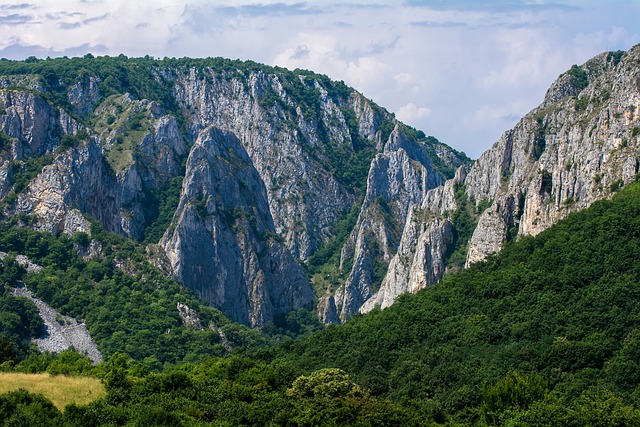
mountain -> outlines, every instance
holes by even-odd
[[[640,45],[627,52],[607,52],[559,76],[542,102],[475,162],[424,133],[398,122],[390,113],[343,84],[313,73],[221,59],[84,58],[13,61],[0,60],[0,284],[0,364],[3,370],[97,375],[104,381],[107,397],[60,412],[41,396],[21,391],[0,395],[0,418],[14,424],[67,425],[136,424],[189,425],[633,425],[640,423],[638,304],[640,216],[639,158],[640,118]],[[92,367],[88,358],[68,349],[59,355],[41,354],[28,347],[52,319],[60,326],[83,324],[106,362]],[[50,317],[44,324],[37,311],[46,305]],[[20,295],[34,295],[37,305]]]
[[[264,426],[354,425],[373,426],[634,426],[640,424],[640,287],[640,181],[628,185],[609,200],[598,201],[580,212],[572,213],[535,237],[527,236],[508,243],[500,253],[447,277],[439,285],[401,296],[392,307],[357,316],[344,324],[328,326],[308,336],[223,357],[210,357],[198,362],[164,366],[163,372],[149,372],[146,361],[134,362],[122,354],[113,354],[108,361],[94,367],[79,354],[67,351],[58,356],[33,354],[14,368],[19,371],[100,376],[107,394],[90,403],[69,405],[62,411],[53,407],[45,397],[21,390],[0,394],[0,417],[8,425],[161,425],[184,426],[229,425]]]
[[[353,263],[352,274],[365,286],[371,286],[374,268],[387,263],[396,246],[408,208],[468,159],[450,148],[396,121],[391,114],[344,85],[308,71],[276,69],[252,63],[218,59],[129,59],[124,57],[78,58],[22,62],[0,61],[0,95],[3,105],[0,115],[3,143],[1,174],[4,218],[28,216],[33,229],[58,234],[91,233],[91,219],[97,220],[104,229],[147,244],[157,265],[235,321],[256,327],[298,308],[314,308],[314,289],[302,266],[339,236],[338,224],[350,211],[361,211],[358,229],[377,227],[378,232],[353,232],[343,251],[336,281],[346,275],[346,264]],[[349,314],[360,305],[349,302]],[[314,267],[327,264],[314,259]]]
[[[548,91],[542,104],[528,114],[477,160],[468,171],[464,167],[442,186],[429,191],[419,204],[413,206],[405,223],[397,252],[390,262],[387,274],[379,290],[367,299],[359,310],[364,313],[376,306],[387,307],[403,292],[413,292],[438,282],[445,272],[471,265],[498,251],[508,242],[526,235],[536,235],[572,212],[583,209],[595,201],[608,197],[636,178],[640,168],[640,45],[627,52],[604,53],[562,74]]]
[[[126,237],[143,246],[148,261],[234,321],[253,327],[280,322],[291,311],[314,310],[324,324],[344,322],[356,313],[391,305],[397,296],[437,283],[444,275],[482,260],[516,238],[537,234],[570,213],[609,196],[636,178],[638,171],[639,101],[638,46],[627,52],[604,53],[560,76],[539,105],[475,162],[436,139],[397,121],[391,114],[344,84],[305,70],[291,71],[253,63],[220,59],[95,57],[0,62],[1,211],[4,221],[59,235],[88,234],[87,257],[102,260],[109,248],[94,235],[99,229]]]

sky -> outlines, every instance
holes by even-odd
[[[391,112],[400,120],[475,158],[494,143],[524,115],[540,103],[549,85],[573,64],[581,64],[601,52],[629,49],[640,42],[640,0],[408,0],[400,1],[362,0],[324,1],[206,0],[3,0],[0,6],[0,58],[19,59],[86,55],[177,57],[223,57],[253,61],[290,68],[309,69],[343,81]]]

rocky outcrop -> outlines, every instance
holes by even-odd
[[[640,118],[635,113],[640,107],[640,70],[637,65],[640,49],[636,47],[622,57],[619,64],[613,55],[603,54],[562,75],[550,89],[542,105],[527,115],[493,147],[477,161],[465,182],[468,194],[476,200],[488,199],[493,200],[492,206],[483,213],[470,244],[467,264],[479,261],[500,249],[508,238],[516,235],[536,235],[572,212],[587,207],[596,200],[608,197],[619,188],[635,179],[640,159],[638,133]],[[584,80],[582,84],[576,87],[575,75],[581,73]]]
[[[477,160],[466,175],[461,170],[456,177],[441,187],[428,192],[419,209],[413,209],[405,225],[399,249],[389,265],[389,270],[378,293],[364,304],[360,310],[365,312],[376,306],[386,307],[402,292],[414,292],[439,281],[445,271],[443,261],[456,237],[457,231],[451,220],[461,207],[456,202],[457,190],[465,192],[462,197],[477,208],[469,214],[476,219],[477,225],[468,244],[466,266],[484,260],[488,255],[498,252],[506,242],[520,235],[536,235],[572,212],[586,207],[595,201],[607,197],[638,176],[640,159],[640,45],[625,54],[602,54],[579,67],[574,66],[551,86],[542,104],[527,115]]]
[[[40,174],[30,183],[27,191],[19,195],[16,204],[16,212],[35,215],[36,219],[35,228],[41,231],[74,233],[79,231],[90,232],[90,223],[83,217],[82,212],[87,212],[104,223],[106,229],[113,231],[120,231],[118,221],[119,217],[115,203],[116,198],[114,181],[105,170],[100,150],[95,140],[91,140],[81,146],[73,148],[58,156],[51,165],[45,166]]]
[[[76,121],[63,109],[54,107],[44,100],[39,94],[15,89],[0,89],[0,130],[12,139],[12,145],[10,149],[10,160],[15,161],[26,157],[39,156],[52,152],[58,148],[63,135],[73,135],[81,129],[81,125]]]
[[[87,117],[98,103],[101,97],[100,91],[99,89],[100,79],[96,77],[89,77],[83,81],[77,82],[68,89],[67,96],[75,114],[81,117]]]
[[[277,74],[267,74],[261,71],[251,73],[244,81],[225,73],[218,74],[205,70],[202,76],[193,68],[186,77],[172,74],[165,77],[175,80],[175,91],[177,100],[194,111],[189,122],[189,131],[194,139],[204,127],[213,126],[236,136],[245,149],[265,186],[270,210],[277,233],[284,238],[287,247],[295,259],[305,260],[330,238],[330,227],[356,200],[352,183],[339,182],[332,170],[334,159],[328,158],[328,152],[339,152],[342,157],[352,156],[356,147],[342,110],[353,111],[358,125],[358,135],[372,145],[382,136],[377,123],[391,118],[376,113],[361,95],[353,94],[345,102],[333,97],[315,80],[310,78],[300,78],[305,90],[317,92],[317,105],[303,105],[300,99],[294,99],[283,86],[295,83]]]
[[[92,363],[96,364],[102,362],[102,356],[84,324],[71,317],[62,315],[38,298],[34,297],[32,293],[23,283],[19,282],[15,287],[11,288],[11,295],[18,297],[24,297],[30,299],[36,306],[46,328],[41,336],[33,340],[40,351],[59,353],[69,348],[74,348],[80,353],[88,356]],[[32,262],[27,256],[20,254],[15,257],[16,262],[24,268],[28,274],[40,272],[44,267]],[[6,259],[7,253],[0,251],[0,260]]]
[[[185,304],[178,302],[176,307],[178,311],[179,316],[181,319],[184,326],[191,329],[198,330],[202,330],[202,325],[200,319],[196,311],[190,308]]]
[[[61,315],[48,305],[39,299],[34,297],[31,292],[23,285],[11,289],[13,296],[24,297],[33,301],[37,308],[45,326],[45,333],[34,341],[39,351],[47,352],[59,353],[69,348],[73,348],[80,353],[86,355],[93,364],[97,364],[102,362],[102,356],[84,324],[71,317]]]
[[[392,304],[397,296],[407,292],[414,293],[428,286],[436,284],[445,273],[445,255],[454,241],[452,224],[447,218],[439,218],[426,223],[417,219],[423,212],[417,209],[411,211],[404,230],[402,242],[397,253],[390,262],[388,271],[378,291],[360,306],[359,312],[367,312],[376,307],[385,308]]]
[[[104,131],[63,151],[57,150],[58,155],[29,184],[27,191],[19,195],[15,207],[16,212],[35,215],[37,220],[35,226],[37,230],[61,233],[90,232],[90,224],[83,214],[88,214],[99,221],[106,230],[122,234],[137,240],[141,240],[150,215],[149,197],[156,191],[167,186],[170,179],[181,174],[181,160],[187,149],[174,117],[161,114],[157,105],[147,102],[136,102],[124,95],[122,104],[133,104],[122,114],[126,116],[142,112],[148,114],[148,126],[133,133],[125,126],[126,120],[111,131]]]
[[[341,264],[342,269],[352,259],[352,267],[346,282],[336,293],[336,306],[340,311],[340,319],[345,320],[352,316],[377,289],[379,282],[375,284],[376,263],[386,266],[397,251],[400,241],[401,231],[411,207],[421,202],[428,190],[435,187],[441,183],[441,179],[423,145],[406,137],[403,133],[401,126],[397,125],[384,147],[383,152],[377,155],[372,162],[367,181],[367,190],[357,223],[349,239],[342,249]],[[330,320],[324,317],[326,323]]]
[[[313,294],[300,265],[296,263],[276,235],[263,182],[243,146],[234,135],[210,126],[202,131],[189,155],[180,202],[172,226],[163,237],[160,244],[164,248],[174,273],[186,287],[194,289],[214,306],[220,308],[233,320],[254,326],[262,325],[276,314],[313,306]]]

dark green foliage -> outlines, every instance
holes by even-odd
[[[640,135],[640,127],[638,126],[637,126],[632,129],[632,133],[631,135],[632,137],[636,137],[636,136]]]
[[[0,396],[0,426],[18,426],[41,427],[58,426],[63,425],[61,422],[61,413],[55,408],[51,402],[41,395],[30,393],[24,390],[17,390]]]
[[[466,262],[467,245],[472,236],[477,224],[477,218],[474,206],[467,196],[464,185],[457,185],[455,192],[455,197],[457,208],[451,215],[451,219],[454,230],[454,242],[445,255],[445,264],[454,271],[463,268]]]
[[[34,304],[28,299],[20,297],[14,297],[6,292],[3,296],[0,296],[0,364],[6,361],[16,362],[25,357],[29,351],[30,339],[38,337],[42,333],[43,323]]]
[[[80,354],[74,348],[70,348],[59,353],[43,353],[31,351],[28,357],[15,366],[15,371],[26,373],[35,373],[46,372],[52,375],[95,375],[101,373],[100,367],[93,366],[87,356]]]
[[[611,62],[614,66],[618,64],[623,56],[627,53],[626,52],[621,50],[620,50],[613,52],[609,52],[607,55],[607,62]]]
[[[494,385],[485,387],[483,391],[483,400],[481,406],[481,412],[484,419],[489,425],[493,425],[498,424],[505,411],[510,410],[526,410],[535,402],[543,400],[548,391],[547,385],[545,380],[537,374],[526,375],[522,375],[512,371]]]
[[[585,70],[580,67],[576,65],[573,65],[568,72],[570,79],[570,83],[579,91],[580,91],[587,87],[589,83],[588,76]]]
[[[538,160],[544,151],[546,147],[546,138],[547,126],[549,125],[544,123],[543,118],[537,118],[537,124],[538,126],[535,132],[533,144],[531,154],[534,159]]]
[[[470,408],[480,408],[482,404],[499,420],[530,419],[530,414],[557,407],[559,417],[598,417],[609,421],[617,414],[626,419],[637,420],[638,411],[626,405],[637,404],[640,393],[635,373],[640,363],[640,352],[635,330],[640,328],[640,293],[640,184],[633,184],[616,194],[612,201],[595,202],[590,209],[575,214],[534,238],[526,237],[507,245],[500,255],[446,278],[441,284],[412,296],[402,296],[390,308],[354,318],[340,327],[331,326],[303,340],[285,344],[274,353],[310,371],[324,367],[339,367],[352,375],[355,382],[395,401],[414,400],[428,402],[461,422],[475,424],[479,419]],[[599,389],[609,396],[598,395],[599,409],[590,409],[585,390]],[[499,398],[502,389],[523,390],[516,393],[504,392]]]
[[[206,206],[206,200],[203,196],[203,198],[193,199],[192,204],[196,213],[201,220],[202,220],[206,219],[209,215],[209,213]]]
[[[5,150],[10,149],[12,143],[12,139],[3,131],[0,131],[0,152],[4,151]]]
[[[575,99],[574,103],[574,107],[575,111],[579,112],[584,111],[586,110],[590,102],[590,98],[587,96],[583,96]]]
[[[12,227],[6,223],[0,225],[0,250],[27,255],[33,261],[45,267],[41,272],[22,277],[27,286],[40,298],[63,313],[84,320],[105,357],[116,352],[125,352],[137,360],[144,361],[156,369],[164,363],[175,363],[182,360],[195,360],[224,353],[217,332],[209,329],[198,331],[183,327],[176,306],[178,302],[185,303],[199,313],[203,325],[207,326],[211,321],[225,330],[228,321],[220,312],[203,304],[173,281],[164,276],[144,259],[143,250],[127,239],[105,232],[95,222],[91,231],[92,237],[100,240],[106,252],[105,257],[86,261],[77,257],[73,243],[86,238],[74,239]],[[257,332],[238,327],[239,331],[229,334],[229,341],[237,347],[260,339]],[[39,321],[39,317],[34,310],[19,308],[27,317],[18,323]],[[123,273],[116,265],[116,260],[128,260],[128,269],[137,272],[132,275]],[[10,263],[5,261],[2,274],[9,282],[14,279]],[[13,342],[18,342],[12,336],[25,337],[33,336],[33,332],[7,336]],[[20,344],[18,354],[21,359],[26,355],[24,344]]]
[[[552,174],[548,171],[544,169],[540,171],[541,177],[541,181],[540,194],[542,195],[546,193],[547,194],[551,194],[553,187],[553,179]]]
[[[142,244],[157,243],[171,223],[174,214],[178,206],[183,178],[181,175],[172,179],[166,189],[156,191],[152,194],[149,204],[151,213],[147,222],[149,224],[145,229],[145,236]]]
[[[431,160],[434,166],[440,173],[445,180],[451,179],[455,176],[456,168],[445,163],[437,154],[436,147],[445,145],[436,138],[432,136],[425,136],[424,132],[416,130],[414,136],[418,141],[423,143],[426,150],[429,154]],[[473,164],[473,160],[468,157],[465,153],[449,148],[453,154],[462,164],[468,168]]]
[[[621,180],[623,179],[618,179],[611,184],[609,188],[612,193],[616,192],[620,190],[624,184],[625,183]]]
[[[279,314],[275,315],[274,320],[268,322],[263,326],[262,331],[266,334],[275,337],[288,337],[295,338],[301,336],[305,336],[311,333],[322,329],[322,325],[313,312],[306,310],[302,308],[296,311],[292,311],[286,314]]]
[[[21,297],[15,297],[10,294],[8,288],[17,286],[19,280],[23,278],[25,270],[15,261],[15,257],[8,255],[0,263],[0,283],[2,292],[0,296],[0,364],[6,361],[16,362],[26,356],[29,349],[29,342],[31,338],[38,337],[42,331],[43,323],[34,304],[28,299]]]
[[[486,198],[481,200],[477,203],[476,209],[476,213],[479,215],[492,205],[493,201],[490,198]]]
[[[136,366],[130,366],[126,360],[117,355],[103,366],[107,397],[82,408],[71,404],[61,414],[44,397],[21,391],[0,395],[0,420],[11,419],[13,423],[0,425],[32,425],[83,426],[90,425],[181,426],[219,425],[226,426],[309,426],[313,425],[394,426],[417,426],[430,424],[422,420],[414,408],[401,406],[384,400],[370,397],[366,391],[350,381],[348,375],[338,370],[322,370],[302,378],[289,364],[278,362],[267,364],[240,357],[213,359],[197,365],[187,365],[159,374],[146,374],[138,378],[131,375]],[[309,384],[313,386],[311,393],[301,395],[300,389]]]
[[[78,132],[74,135],[69,134],[62,136],[60,142],[60,149],[64,150],[70,148],[78,146],[89,137],[88,133],[83,130]]]
[[[335,264],[339,263],[340,251],[349,236],[355,225],[361,208],[361,204],[356,204],[348,211],[344,215],[342,219],[338,221],[331,233],[334,237],[325,244],[320,247],[309,259],[306,265],[308,274],[311,275],[318,273],[318,268],[328,263]]]

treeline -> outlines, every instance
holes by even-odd
[[[0,59],[0,76],[32,75],[37,77],[42,86],[44,97],[56,105],[70,109],[70,102],[67,96],[68,90],[77,83],[88,83],[91,78],[96,78],[101,96],[105,98],[113,94],[121,94],[127,92],[138,99],[146,99],[158,102],[168,111],[174,113],[180,120],[181,110],[172,92],[173,84],[170,79],[165,78],[164,71],[177,70],[188,73],[194,70],[198,79],[225,78],[239,78],[243,80],[252,73],[260,72],[280,75],[290,95],[305,107],[315,111],[319,93],[314,87],[301,84],[300,77],[311,78],[320,82],[331,95],[346,99],[352,90],[342,82],[334,82],[326,76],[306,70],[297,69],[293,71],[280,67],[274,67],[251,61],[233,60],[219,57],[211,58],[169,58],[157,59],[148,55],[144,57],[130,58],[124,55],[114,56],[95,56],[88,54],[83,57],[69,57],[40,59],[31,57],[23,61]]]

